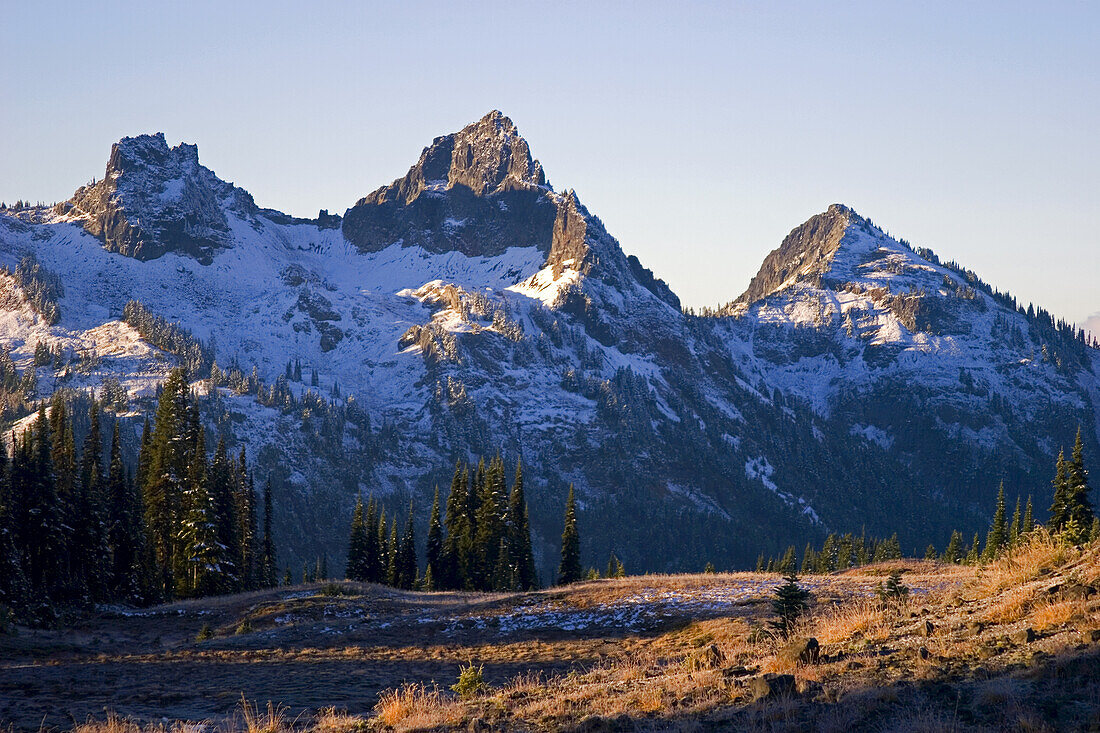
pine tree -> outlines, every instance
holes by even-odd
[[[558,585],[565,585],[579,581],[583,577],[580,556],[580,541],[577,526],[574,488],[571,483],[567,498],[562,538],[561,559],[558,575]]]
[[[176,576],[176,591],[182,597],[209,595],[224,591],[226,578],[222,565],[227,548],[219,542],[215,504],[208,490],[205,466],[205,456],[196,454],[192,459],[192,468],[189,473],[185,498],[186,514],[179,531],[178,570]]]
[[[273,509],[271,483],[270,479],[265,483],[264,494],[264,526],[262,552],[264,587],[275,587],[277,583],[276,572],[276,554],[274,542],[272,521],[273,517]]]
[[[367,574],[366,570],[367,536],[362,499],[360,495],[357,499],[352,518],[349,538],[345,576],[348,580],[365,581]]]
[[[785,583],[777,588],[772,603],[772,609],[778,618],[769,624],[784,637],[788,636],[794,624],[808,609],[810,593],[798,585],[798,577],[792,572],[785,574]]]
[[[980,559],[980,541],[979,534],[976,532],[966,555],[966,564],[971,565],[977,565]]]
[[[985,561],[991,561],[999,555],[1005,546],[1008,536],[1008,530],[1006,526],[1006,510],[1003,480],[998,493],[994,518],[990,529],[987,535],[984,556]]]
[[[930,543],[926,549],[924,559],[934,561],[938,558],[938,554],[934,544]]]
[[[381,569],[382,565],[380,549],[381,545],[379,534],[380,529],[376,503],[372,495],[368,500],[365,518],[365,544],[362,571],[365,582],[377,583],[381,582]]]
[[[1013,547],[1018,544],[1021,533],[1022,522],[1021,507],[1021,498],[1018,494],[1008,534],[1008,546]]]
[[[469,536],[470,528],[466,512],[467,502],[467,482],[462,464],[457,462],[452,480],[451,489],[447,499],[444,523],[446,534],[443,547],[442,573],[434,579],[440,589],[458,589],[466,587],[467,557],[464,550],[470,541]]]
[[[229,583],[239,589],[245,588],[238,563],[229,564],[229,558],[240,558],[240,543],[238,507],[234,497],[235,472],[228,457],[224,437],[218,441],[208,474],[208,489],[214,508],[214,518],[218,542],[229,551],[226,554],[226,565],[223,569],[225,573],[237,572],[237,576]],[[205,445],[195,445],[195,461],[200,456],[205,461]]]
[[[108,505],[107,528],[107,541],[111,551],[111,565],[109,574],[110,592],[115,597],[133,601],[139,600],[142,594],[136,581],[141,575],[141,547],[142,543],[140,519],[135,493],[127,482],[122,457],[118,422],[116,421],[112,436],[107,481]]]
[[[489,466],[483,471],[479,468],[479,473],[482,477],[479,483],[479,499],[476,517],[476,527],[474,545],[477,549],[475,577],[478,587],[491,589],[500,543],[506,534],[505,520],[507,496],[505,490],[504,463],[499,455],[490,461]]]
[[[1028,534],[1034,530],[1034,525],[1032,501],[1031,495],[1029,493],[1027,500],[1023,519],[1021,525],[1021,535],[1025,535]]]
[[[400,546],[397,530],[397,518],[395,513],[391,526],[390,536],[386,553],[387,566],[385,583],[392,587],[396,587],[398,582],[398,565],[397,565]]]
[[[508,538],[510,561],[517,570],[517,589],[528,590],[536,588],[538,584],[531,540],[528,508],[525,495],[521,461],[517,461],[516,471],[511,491],[508,498],[508,505],[506,527]]]
[[[435,590],[435,585],[445,576],[442,571],[443,551],[443,533],[440,514],[439,491],[436,486],[429,522],[426,545],[426,562],[424,590]]]
[[[777,571],[785,575],[794,574],[797,570],[797,561],[795,548],[792,544],[787,549],[777,567]]]
[[[256,551],[257,529],[256,502],[253,477],[248,469],[245,448],[241,446],[237,463],[236,480],[234,484],[234,511],[236,519],[237,537],[238,544],[233,555],[236,561],[240,587],[244,589],[256,588]]]
[[[1068,478],[1067,466],[1064,456],[1064,451],[1060,450],[1056,464],[1056,475],[1052,482],[1054,489],[1054,496],[1051,508],[1048,526],[1053,533],[1061,530],[1069,518],[1069,509],[1067,503],[1067,482]]]
[[[518,573],[509,552],[509,544],[506,538],[501,537],[496,555],[497,559],[492,578],[492,589],[499,592],[511,591],[518,589]]]
[[[395,562],[395,586],[404,589],[410,589],[414,588],[418,578],[418,566],[415,543],[413,506],[410,502],[405,529],[398,548],[398,552]]]
[[[1090,530],[1094,516],[1092,507],[1088,498],[1089,488],[1087,479],[1088,473],[1084,465],[1082,436],[1080,427],[1078,428],[1071,459],[1066,466],[1066,507],[1067,521],[1072,519],[1086,531]]]
[[[177,528],[181,518],[184,484],[187,471],[187,449],[185,437],[187,402],[187,386],[183,369],[173,369],[162,385],[153,429],[149,437],[148,454],[148,465],[142,488],[146,530],[162,597],[171,597],[175,584],[173,574],[177,544]]]
[[[962,546],[963,539],[960,531],[954,530],[951,535],[942,557],[945,563],[959,564],[963,558],[964,554]]]

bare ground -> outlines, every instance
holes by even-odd
[[[780,641],[764,631],[777,576],[764,574],[638,576],[523,594],[414,593],[355,583],[303,586],[135,610],[105,610],[74,628],[61,631],[25,630],[0,638],[0,721],[17,730],[70,729],[113,712],[142,724],[196,721],[255,729],[240,716],[241,700],[286,706],[267,729],[319,727],[324,718],[325,729],[390,728],[401,730],[452,728],[561,730],[710,729],[787,730],[1043,730],[1100,729],[1100,624],[1100,547],[1073,549],[1043,539],[982,570],[911,561],[802,579],[814,596],[814,609],[796,633],[820,640],[822,657],[811,665],[783,659]],[[462,701],[449,692],[462,664],[483,664],[487,693]],[[885,606],[874,599],[874,588],[893,567],[902,568],[910,599]],[[758,677],[766,673],[793,674],[796,687],[760,697]],[[317,714],[330,706],[346,712],[337,724]],[[195,641],[205,624],[214,638]]]

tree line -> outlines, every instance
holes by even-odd
[[[1063,447],[1057,457],[1052,485],[1054,490],[1047,530],[1069,543],[1077,545],[1100,539],[1100,517],[1096,516],[1089,498],[1088,472],[1084,464],[1082,435],[1079,428],[1070,457],[1067,461]],[[834,534],[828,535],[820,549],[807,542],[800,567],[794,545],[790,546],[782,557],[766,557],[761,553],[756,566],[757,572],[794,573],[798,567],[801,574],[830,572],[903,557],[896,533],[887,540]],[[942,554],[930,543],[923,558],[947,563],[976,565],[993,561],[1006,551],[1017,546],[1037,525],[1034,515],[1032,498],[1029,494],[1024,505],[1021,497],[1017,496],[1013,513],[1008,517],[1003,480],[998,492],[992,520],[983,543],[980,532],[975,532],[971,541],[967,544],[961,531],[953,530]]]
[[[197,405],[182,368],[171,371],[162,387],[153,424],[145,422],[135,471],[123,457],[119,420],[115,419],[109,443],[103,440],[100,404],[92,397],[88,425],[80,450],[75,447],[74,416],[59,393],[39,407],[38,415],[21,435],[12,434],[10,456],[6,443],[0,446],[0,611],[30,622],[48,622],[64,609],[118,602],[142,605],[173,599],[257,588],[275,585],[275,548],[271,532],[272,496],[266,489],[260,507],[243,449],[237,459],[230,458],[222,439],[210,456]],[[257,514],[262,512],[263,528],[259,533]]]
[[[482,457],[475,466],[460,461],[456,463],[449,492],[442,507],[437,487],[427,526],[423,575],[417,557],[414,523],[414,509],[411,503],[400,535],[396,516],[387,521],[384,508],[371,497],[365,507],[360,496],[354,509],[349,536],[346,577],[352,580],[381,583],[405,589],[441,590],[519,591],[537,589],[540,585],[533,554],[528,507],[525,496],[522,462],[518,460],[510,489],[506,484],[506,465],[499,454],[487,463]],[[561,558],[557,579],[559,585],[583,580],[574,490],[570,487],[565,510]]]

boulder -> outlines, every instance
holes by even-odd
[[[1019,644],[1027,644],[1033,642],[1037,637],[1035,631],[1030,627],[1021,629],[1013,633],[1010,638],[1015,642]]]
[[[796,693],[796,681],[793,675],[765,674],[753,678],[749,684],[749,688],[753,701],[772,698]]]
[[[931,655],[929,650],[924,646],[918,647],[918,656],[923,660],[928,660]]]
[[[817,664],[820,659],[820,647],[818,641],[813,637],[795,639],[779,650],[777,655],[779,660],[789,665],[802,664]]]
[[[923,626],[923,635],[927,637],[932,636],[935,630],[935,626],[930,620],[925,620]]]

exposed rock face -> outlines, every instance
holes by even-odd
[[[470,256],[496,256],[510,247],[534,246],[549,252],[558,208],[539,162],[531,157],[529,147],[510,119],[495,111],[456,133],[437,138],[404,177],[364,197],[345,213],[343,227],[346,238],[364,252],[378,251],[398,241],[405,246],[420,246],[431,252],[457,251]]]
[[[749,304],[770,295],[792,279],[820,282],[820,278],[827,270],[847,230],[852,211],[841,204],[833,204],[826,212],[814,216],[791,232],[778,247],[766,257],[757,275],[753,277],[747,289],[735,302]]]
[[[79,188],[64,208],[67,215],[82,222],[86,230],[103,241],[108,250],[145,260],[157,258],[168,252],[187,254],[205,263],[210,261],[217,250],[230,244],[228,211],[245,218],[256,213],[255,203],[248,193],[216,177],[213,172],[199,164],[197,146],[184,144],[169,149],[162,133],[123,139],[113,146],[104,178],[99,182]]]

